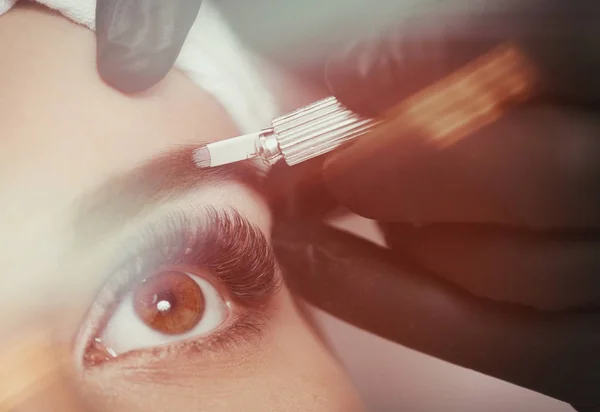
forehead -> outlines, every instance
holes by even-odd
[[[138,96],[125,96],[107,87],[98,76],[95,67],[95,42],[93,34],[58,17],[40,11],[18,10],[0,18],[0,51],[3,57],[0,61],[0,122],[2,129],[0,140],[0,190],[10,195],[11,203],[1,205],[20,211],[36,209],[40,204],[50,207],[96,185],[113,173],[129,169],[159,152],[178,145],[235,136],[235,128],[224,110],[207,94],[181,75],[174,73],[152,90]],[[19,39],[15,48],[12,39]]]
[[[162,152],[186,145],[231,137],[237,132],[228,115],[213,98],[179,73],[173,72],[157,87],[139,96],[125,96],[107,87],[98,76],[95,67],[95,40],[93,34],[57,16],[38,10],[16,10],[0,18],[0,89],[2,93],[0,97],[0,191],[2,198],[0,205],[0,259],[1,283],[5,285],[9,273],[21,274],[10,280],[15,284],[38,273],[46,272],[57,263],[58,250],[66,240],[66,226],[73,201],[114,175],[131,169]]]

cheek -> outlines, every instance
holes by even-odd
[[[129,412],[150,412],[168,410],[209,411],[275,411],[298,412],[310,410],[316,412],[350,412],[362,410],[359,399],[340,367],[296,310],[289,297],[284,292],[277,315],[269,321],[269,326],[257,346],[237,349],[213,355],[198,353],[178,354],[177,359],[156,361],[130,360],[95,371],[91,370],[85,378],[85,385],[90,394],[98,399],[98,404],[104,404],[107,410],[125,410]]]

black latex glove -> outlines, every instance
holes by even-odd
[[[502,1],[472,2],[470,12],[426,11],[401,23],[391,34],[373,43],[355,45],[328,65],[328,81],[334,94],[349,107],[365,115],[375,115],[507,40],[514,40],[537,65],[543,78],[540,98],[512,111],[495,123],[443,151],[434,151],[408,137],[374,153],[367,136],[325,163],[324,182],[338,202],[356,212],[381,221],[390,249],[383,249],[315,223],[299,220],[281,224],[275,234],[278,255],[287,273],[289,285],[314,304],[358,326],[415,349],[440,358],[569,402],[582,410],[600,404],[600,156],[600,46],[599,3],[592,1],[544,1],[522,0],[502,9]],[[435,7],[451,7],[452,1],[433,3]]]
[[[197,16],[202,0],[98,0],[96,7],[97,66],[101,77],[110,85],[125,93],[133,93],[145,90],[160,81],[172,67],[182,47],[188,33]]]

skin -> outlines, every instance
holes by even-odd
[[[23,331],[51,325],[54,339],[71,343],[80,329],[82,320],[104,278],[95,274],[89,264],[95,260],[70,255],[69,211],[75,200],[116,173],[126,171],[169,149],[182,145],[231,137],[237,134],[236,128],[222,107],[209,95],[174,70],[162,82],[142,95],[128,97],[109,88],[98,77],[95,64],[95,42],[93,33],[39,7],[21,6],[0,18],[0,122],[3,130],[0,140],[0,228],[0,277],[0,327],[18,337]],[[78,368],[78,384],[99,409],[153,412],[168,410],[203,411],[349,411],[361,409],[356,394],[339,366],[297,309],[287,290],[284,286],[273,300],[270,319],[260,340],[252,340],[225,351],[193,352],[156,359],[150,352],[127,357],[96,368]],[[225,184],[218,187],[206,187],[191,194],[186,201],[235,207],[268,235],[271,223],[267,206],[258,195],[236,184]],[[71,353],[76,368],[80,363],[80,353],[75,350]],[[18,351],[11,359],[17,362],[29,354]]]

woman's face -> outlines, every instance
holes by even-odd
[[[0,325],[5,332],[54,322],[57,338],[73,341],[73,358],[81,373],[82,389],[106,410],[145,411],[356,411],[358,400],[340,369],[297,310],[282,281],[269,247],[270,214],[256,187],[254,169],[244,166],[204,172],[191,166],[188,146],[235,136],[237,131],[228,116],[212,97],[174,71],[161,84],[141,96],[127,97],[102,84],[95,70],[95,41],[92,33],[44,10],[31,7],[17,9],[0,18],[0,122],[2,129],[0,140],[0,242],[1,252]]]

